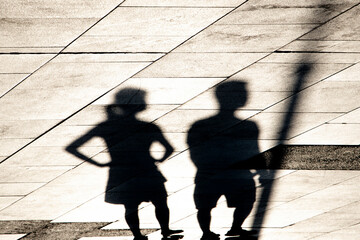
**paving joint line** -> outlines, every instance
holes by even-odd
[[[19,82],[14,86],[4,93],[5,94],[0,95],[0,99],[9,93],[18,86],[31,76],[42,68],[49,63],[54,59],[70,45],[75,41],[85,34],[87,32],[110,14],[119,6],[127,0],[125,0],[120,3],[121,4],[116,5],[116,7],[111,10],[101,18],[99,19],[92,25],[82,33],[73,40],[68,44],[58,53],[43,64],[26,77]]]
[[[246,0],[248,1],[245,1],[237,7],[225,14],[209,25],[198,32],[175,47],[166,54],[137,72],[131,76],[126,80],[114,87],[109,90],[100,96],[83,107],[79,110],[72,114],[68,117],[64,119],[57,124],[38,136],[32,141],[19,149],[3,160],[2,160],[1,164],[7,160],[17,153],[22,150],[41,137],[55,128],[60,125],[68,119],[72,117],[79,112],[89,106],[94,102],[107,94],[118,87],[123,84],[143,70],[153,64],[157,61],[161,59],[184,43],[198,34],[224,17],[234,11],[238,8],[250,0]],[[97,24],[104,19],[118,8],[127,1],[125,0],[118,5],[95,23],[72,41],[66,46],[56,55],[45,63],[24,79],[13,87],[0,97],[0,99],[8,93],[19,85],[37,71],[51,61],[64,52],[65,49],[82,36]]]
[[[137,72],[131,76],[126,80],[112,88],[100,96],[72,114],[68,117],[64,119],[57,124],[38,136],[32,141],[19,149],[3,160],[1,163],[4,162],[20,151],[28,146],[35,141],[66,121],[67,120],[84,109],[89,106],[96,101],[110,92],[126,82],[134,76],[164,57],[175,49],[207,28],[237,9],[238,8],[250,0],[247,0],[234,9],[223,15],[215,21],[210,24],[206,27],[201,30],[175,47],[166,54]],[[5,95],[0,96],[0,99],[17,86],[19,85],[34,73],[61,54],[62,54],[65,49],[82,36],[102,20],[113,12],[124,3],[127,1],[125,0],[118,5],[103,17],[99,19],[96,23],[86,30],[72,41],[55,56],[48,61],[24,79],[11,89],[4,94]],[[155,122],[158,118],[155,120],[151,122]],[[93,157],[96,155],[92,156]]]

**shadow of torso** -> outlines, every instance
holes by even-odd
[[[98,135],[104,139],[108,147],[109,154],[111,158],[108,180],[106,190],[105,201],[110,203],[119,204],[130,204],[128,203],[138,204],[144,201],[150,201],[153,196],[160,193],[164,194],[164,183],[166,180],[160,172],[155,164],[155,160],[150,153],[150,148],[153,142],[157,141],[157,136],[162,133],[159,128],[154,124],[140,121],[136,119],[118,119],[110,121],[111,120],[98,124]]]
[[[253,179],[253,174],[250,170],[251,164],[248,159],[253,156],[259,153],[257,140],[259,133],[257,125],[251,121],[242,121],[234,117],[224,117],[219,114],[210,118],[198,121],[190,128],[188,136],[188,143],[190,147],[191,158],[197,169],[195,180],[196,186],[195,194],[206,195],[227,196],[229,205],[229,199],[235,199],[236,202],[230,204],[236,206],[240,204],[240,201],[255,201],[255,183]],[[231,167],[235,164],[237,165],[237,170]],[[224,126],[233,126],[225,130]]]

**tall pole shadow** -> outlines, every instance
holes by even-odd
[[[277,145],[280,146],[277,151],[274,151],[270,160],[267,167],[272,170],[268,172],[267,179],[275,179],[276,171],[281,168],[285,155],[285,150],[282,146],[287,138],[290,130],[290,126],[293,120],[293,113],[295,112],[299,99],[298,92],[303,88],[305,80],[311,69],[311,65],[305,62],[305,63],[299,65],[298,69],[295,72],[294,77],[296,78],[293,91],[294,95],[292,96],[286,112],[280,132]],[[273,189],[273,181],[270,181],[263,186],[263,190],[260,197],[257,209],[254,220],[252,224],[253,228],[260,228],[263,226],[265,218],[265,213],[269,203]]]
[[[66,150],[80,159],[100,167],[109,167],[109,174],[105,196],[105,201],[113,204],[123,204],[125,208],[125,219],[136,240],[145,240],[148,238],[140,233],[140,222],[138,212],[139,205],[143,202],[151,202],[155,207],[155,214],[161,228],[161,232],[164,238],[170,238],[171,235],[182,232],[181,230],[173,230],[169,229],[169,209],[167,203],[167,193],[164,184],[167,181],[158,169],[156,164],[162,162],[172,154],[173,148],[164,137],[159,127],[152,123],[142,121],[136,118],[136,114],[146,109],[145,97],[146,93],[138,89],[126,88],[118,92],[116,96],[115,103],[107,107],[107,120],[99,124],[82,136],[71,143]],[[111,159],[109,163],[103,164],[93,160],[79,151],[80,147],[94,137],[102,137],[106,143]],[[159,159],[155,159],[150,152],[150,147],[155,142],[161,143],[165,150],[164,155]],[[118,104],[130,96],[131,101],[137,104]],[[140,137],[131,138],[139,134]]]

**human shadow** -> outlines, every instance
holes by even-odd
[[[167,203],[167,193],[164,184],[166,180],[157,167],[156,163],[162,162],[172,154],[173,148],[164,137],[159,127],[152,123],[142,121],[136,118],[136,114],[146,109],[145,96],[145,91],[137,89],[127,88],[117,92],[114,104],[108,106],[106,110],[108,119],[98,125],[82,136],[71,143],[66,149],[70,153],[85,161],[100,167],[109,166],[109,173],[105,196],[105,201],[114,204],[123,204],[125,208],[125,219],[136,240],[142,240],[147,238],[140,232],[138,209],[139,205],[143,202],[151,202],[155,207],[155,214],[161,228],[162,234],[165,238],[171,238],[170,235],[182,232],[181,230],[169,230],[169,209]],[[80,147],[94,137],[102,137],[106,143],[111,159],[109,163],[100,163],[83,154],[79,150]],[[151,145],[156,142],[160,143],[164,147],[165,151],[161,158],[156,159],[151,155],[150,150]],[[124,101],[124,98],[128,98],[136,104],[118,104]]]
[[[245,230],[241,226],[252,210],[256,195],[256,190],[254,176],[261,173],[260,171],[254,173],[249,169],[256,168],[265,168],[265,162],[261,160],[254,162],[250,161],[251,157],[259,153],[258,143],[259,130],[255,122],[247,120],[243,120],[235,116],[235,111],[239,108],[245,105],[247,98],[246,83],[238,81],[228,81],[217,86],[215,92],[220,107],[219,112],[215,115],[206,119],[200,120],[194,123],[189,130],[187,141],[190,148],[191,159],[197,168],[195,183],[194,199],[196,207],[198,211],[197,216],[200,227],[203,232],[202,240],[213,239],[219,239],[219,235],[210,231],[211,214],[211,210],[215,208],[220,197],[224,195],[226,199],[228,207],[235,208],[233,216],[232,228],[226,234],[226,236],[241,237],[244,239],[249,239],[258,232],[252,230]]]

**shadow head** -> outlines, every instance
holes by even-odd
[[[114,103],[113,104],[108,106],[107,111],[108,117],[123,116],[129,116],[134,115],[146,109],[146,103],[145,99],[146,97],[146,93],[144,90],[132,88],[125,88],[121,90],[115,95]]]
[[[246,83],[241,81],[228,81],[217,86],[216,89],[215,93],[221,110],[234,110],[240,107],[242,107],[246,104],[248,96],[246,88]]]

